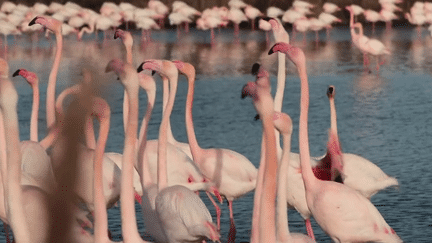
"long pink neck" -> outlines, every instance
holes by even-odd
[[[175,94],[177,90],[178,74],[173,77],[169,77],[170,88],[170,92],[174,93],[174,96],[170,95],[167,104],[166,108],[163,115],[162,121],[160,126],[158,144],[158,190],[159,192],[166,187],[168,183],[167,180],[167,163],[166,165],[167,155],[168,130],[170,115],[171,115],[174,103]]]
[[[147,131],[149,122],[151,118],[152,112],[154,106],[156,95],[156,90],[154,89],[150,91],[146,90],[148,100],[146,113],[142,121],[139,136],[138,167],[137,169],[140,174],[142,187],[143,189],[149,185],[153,183],[151,179],[151,176],[148,168],[148,164],[144,164],[149,161],[144,161],[144,154],[146,146],[147,138]]]
[[[286,242],[290,239],[290,235],[288,223],[287,208],[287,200],[286,196],[287,188],[287,184],[288,178],[287,178],[289,167],[289,161],[291,146],[291,134],[283,134],[282,136],[283,142],[283,146],[282,155],[279,163],[280,167],[278,169],[278,174],[277,179],[278,177],[277,196],[277,211],[276,215],[277,225],[277,238],[279,242]]]
[[[264,176],[266,179],[263,183],[263,188],[261,198],[260,215],[259,219],[260,225],[260,229],[259,236],[260,242],[276,242],[275,211],[276,189],[277,161],[276,141],[275,136],[272,116],[268,115],[264,115],[262,118],[263,122],[263,129],[265,136],[265,167]]]
[[[175,99],[176,92],[172,92],[171,87],[170,89],[168,78],[164,77],[162,77],[163,83],[163,113],[165,112],[167,104],[169,99]],[[169,143],[173,144],[177,143],[177,142],[174,137],[172,132],[170,119],[168,119],[167,131],[167,138]]]
[[[277,83],[277,87],[274,100],[274,108],[275,112],[281,112],[282,110],[284,92],[285,88],[286,74],[286,54],[278,52],[278,66]],[[281,148],[280,145],[280,133],[276,130],[275,129],[276,140],[278,155],[280,155]]]
[[[122,234],[125,242],[137,242],[142,240],[138,232],[137,227],[134,203],[133,173],[134,165],[134,161],[136,157],[135,149],[136,147],[138,124],[138,87],[134,88],[127,88],[127,93],[129,97],[129,105],[128,124],[125,136],[125,144],[123,153],[122,170],[120,203],[121,201],[121,210]],[[127,77],[134,78],[138,78],[131,74]],[[123,82],[128,83],[128,79]]]
[[[30,139],[31,141],[38,142],[38,120],[39,100],[39,91],[38,82],[36,82],[32,85],[33,91],[33,100],[31,117],[30,126]]]
[[[126,133],[127,122],[128,114],[128,97],[125,89],[124,93],[123,106],[123,116],[124,132]],[[133,65],[132,63],[133,59],[132,52],[132,45],[125,45],[126,51],[126,59],[129,64]]]
[[[49,79],[47,89],[46,112],[47,128],[50,128],[55,122],[55,107],[54,109],[55,101],[55,92],[57,75],[59,67],[61,56],[62,55],[63,41],[61,33],[57,32],[56,33],[56,37],[57,47],[54,60],[53,66],[49,76]]]
[[[19,134],[17,110],[16,106],[17,104],[18,96],[16,91],[9,79],[1,79],[1,95],[6,96],[13,101],[7,101],[7,104],[0,102],[1,109],[3,113],[5,135],[7,155],[7,180],[7,184],[5,192],[5,195],[7,199],[7,216],[17,242],[31,242],[28,226],[26,220],[26,215],[23,206],[23,199],[21,183],[21,158]],[[5,97],[1,99],[7,99]]]
[[[330,108],[331,126],[331,130],[336,134],[338,134],[337,125],[337,115],[334,100],[334,98],[329,98]]]
[[[85,125],[85,132],[86,146],[91,149],[95,149],[96,147],[96,143],[94,131],[94,127],[93,120],[91,116],[89,116],[86,118]]]
[[[195,78],[195,71],[192,72],[187,74],[188,84],[188,90],[185,108],[185,118],[186,128],[188,139],[189,144],[193,158],[194,162],[196,163],[200,163],[202,154],[202,150],[197,141],[193,123],[193,114],[192,116],[194,94]]]
[[[311,190],[316,188],[315,183],[317,180],[313,173],[310,162],[310,154],[308,136],[308,119],[309,97],[309,92],[308,81],[305,63],[303,63],[298,65],[298,71],[300,76],[301,84],[301,93],[299,127],[299,152],[301,165],[302,175],[305,185],[306,191]]]
[[[105,113],[103,117],[100,122],[99,134],[97,144],[95,149],[94,162],[94,186],[93,190],[94,196],[94,205],[95,209],[94,216],[94,230],[95,242],[108,242],[109,238],[107,234],[108,225],[106,208],[105,197],[103,193],[103,160],[104,152],[108,136],[109,130],[110,119],[109,112],[109,107],[105,105],[103,112]]]
[[[255,243],[259,242],[259,234],[260,236],[259,227],[259,216],[261,204],[261,197],[264,177],[265,159],[265,137],[264,130],[262,136],[261,150],[260,165],[258,169],[258,173],[257,182],[254,195],[254,203],[252,219],[251,240],[250,238],[251,243]]]
[[[8,173],[7,172],[7,150],[5,136],[5,130],[4,123],[3,114],[0,110],[0,150],[1,168],[0,166],[1,172],[1,177],[3,188],[3,192],[6,192],[7,180]],[[5,196],[4,200],[6,204],[7,198]]]

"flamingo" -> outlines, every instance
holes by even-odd
[[[17,69],[12,76],[14,77],[19,75],[25,78],[32,88],[33,92],[33,97],[32,108],[30,124],[30,140],[36,142],[38,141],[38,121],[39,99],[39,80],[36,74],[32,72],[28,71],[24,69]]]
[[[155,200],[156,212],[169,242],[176,242],[187,241],[200,242],[206,238],[213,240],[219,240],[219,234],[215,226],[212,222],[211,215],[199,197],[186,187],[180,185],[170,186],[167,185],[167,169],[166,165],[167,153],[166,149],[168,120],[173,108],[174,98],[170,97],[167,104],[162,120],[159,133],[158,148],[158,177],[157,181],[158,193]],[[178,71],[175,65],[171,62],[156,62],[146,62],[140,65],[139,69],[144,69],[148,68],[165,76],[170,80],[170,91],[175,93],[177,88]]]
[[[288,173],[289,173],[289,163],[292,126],[292,122],[288,115],[275,111],[273,120],[275,126],[283,135],[283,144],[284,146],[281,158],[279,163],[280,167],[278,171],[277,192],[277,204],[276,223],[271,223],[276,225],[276,234],[277,242],[315,242],[313,239],[302,234],[290,234],[288,226],[286,197]],[[242,97],[251,96],[254,102],[254,105],[258,112],[261,107],[267,104],[273,104],[272,100],[267,98],[261,99],[264,94],[269,93],[269,88],[270,86],[268,77],[264,77],[256,80],[255,83],[250,82],[243,88]],[[261,203],[257,205],[256,200],[262,192],[257,189],[254,200],[254,210],[253,217],[259,218],[258,220],[262,220],[262,213],[260,216],[256,211],[266,210],[271,206],[265,205],[261,200]],[[267,237],[267,232],[262,232],[256,233],[258,230],[252,225],[253,229],[251,237],[251,242],[258,242],[257,237],[258,238],[264,235]],[[262,159],[260,163],[260,173],[262,168],[266,168],[268,163],[267,159]],[[267,147],[262,147],[262,154],[267,153]],[[267,142],[272,140],[265,140],[271,135],[263,136],[263,140]],[[259,89],[266,89],[268,91],[259,93]],[[277,150],[272,148],[271,150],[275,155]],[[266,178],[274,178],[274,174],[273,176],[266,176]],[[271,110],[274,108],[267,107],[266,110]],[[276,143],[273,147],[277,148]],[[253,218],[253,222],[257,219]],[[261,227],[256,227],[261,230]],[[265,121],[263,119],[263,126]]]
[[[299,133],[300,155],[301,171],[306,191],[306,198],[307,204],[315,219],[324,231],[336,242],[372,241],[381,242],[402,242],[395,232],[386,222],[379,212],[370,201],[355,190],[345,185],[329,181],[324,181],[317,179],[313,173],[310,162],[310,157],[307,127],[308,117],[309,97],[308,84],[304,53],[301,49],[285,43],[277,43],[270,49],[269,54],[276,52],[284,52],[288,57],[297,67],[300,76],[301,84],[301,99]],[[331,151],[331,156],[340,157],[339,151]]]
[[[98,141],[96,145],[95,151],[94,162],[94,176],[93,183],[95,212],[94,215],[94,238],[95,242],[112,242],[109,238],[107,233],[108,225],[107,214],[105,202],[105,197],[103,193],[103,161],[104,151],[108,136],[109,131],[110,117],[110,107],[104,99],[95,97],[92,100],[91,116],[97,118],[100,124]]]
[[[192,112],[195,75],[195,70],[192,65],[187,65],[177,62],[177,66],[181,72],[185,73],[188,77],[189,83],[189,87],[188,91],[185,117],[188,139],[194,161],[206,179],[215,184],[219,192],[227,199],[230,212],[230,240],[235,239],[235,227],[232,204],[234,199],[240,197],[256,188],[257,170],[249,160],[244,156],[232,150],[216,148],[204,149],[200,147],[197,141],[193,127]]]
[[[379,191],[387,187],[399,185],[397,179],[390,177],[383,172],[380,168],[370,161],[360,156],[349,153],[342,153],[343,168],[342,171],[342,180],[344,184],[358,191],[365,197],[369,199]],[[337,126],[337,119],[334,98],[336,93],[335,91],[335,87],[331,85],[327,90],[327,95],[329,100],[331,117],[330,139],[329,143],[336,143],[335,146],[339,146]]]
[[[0,135],[1,144],[6,145],[7,152],[2,150],[2,177],[7,203],[7,210],[11,227],[14,232],[16,242],[44,242],[48,241],[49,211],[47,207],[48,199],[48,193],[42,189],[32,185],[22,185],[21,178],[21,156],[19,141],[19,133],[17,111],[16,109],[18,97],[17,93],[7,76],[8,68],[7,63],[1,59],[0,61],[1,87],[0,92],[1,126],[1,130],[5,132]],[[73,224],[73,230],[82,229],[77,224]],[[89,234],[82,234],[88,238]],[[4,178],[8,178],[6,182]]]
[[[29,24],[30,27],[35,24],[39,24],[50,30],[54,32],[56,37],[56,43],[57,47],[56,49],[54,61],[49,77],[47,89],[46,112],[47,128],[51,128],[55,122],[55,107],[54,109],[55,101],[55,89],[58,70],[62,53],[63,40],[62,33],[62,22],[59,21],[53,18],[40,16],[36,16]]]
[[[134,204],[133,181],[133,173],[136,142],[136,135],[138,128],[138,76],[131,64],[125,63],[118,59],[113,59],[108,64],[105,71],[107,72],[114,71],[119,76],[121,83],[127,91],[129,98],[129,105],[128,122],[125,137],[125,142],[123,154],[121,177],[121,195],[120,193],[121,211],[122,234],[125,243],[132,242],[144,242],[139,234],[137,226]]]

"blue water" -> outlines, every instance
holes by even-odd
[[[318,44],[313,33],[308,34],[305,42],[300,34],[291,44],[302,47],[306,54],[310,88],[309,132],[311,154],[317,156],[324,154],[330,120],[326,92],[328,85],[335,85],[339,135],[343,151],[360,155],[374,162],[388,174],[397,178],[400,184],[400,189],[387,189],[374,196],[372,200],[388,223],[405,242],[429,242],[432,231],[432,170],[430,164],[432,141],[432,84],[431,80],[432,60],[432,39],[427,30],[419,40],[414,29],[401,27],[388,31],[379,28],[373,36],[383,42],[391,51],[379,73],[375,71],[375,60],[371,59],[371,73],[364,71],[362,54],[352,45],[348,28],[334,28],[328,37],[322,32]],[[235,41],[231,30],[216,31],[217,45],[210,46],[209,33],[194,30],[177,38],[175,31],[167,30],[153,33],[153,42],[141,45],[139,33],[135,33],[134,62],[136,67],[146,59],[177,59],[192,63],[197,68],[197,77],[193,116],[197,139],[202,147],[228,148],[245,155],[257,166],[260,154],[261,123],[252,120],[256,113],[250,100],[240,100],[240,90],[245,83],[254,79],[249,72],[253,63],[260,62],[270,71],[274,93],[276,83],[277,63],[276,55],[268,56],[264,32],[241,31],[239,40]],[[58,77],[57,93],[81,79],[81,67],[92,67],[94,79],[108,83],[104,96],[109,101],[112,110],[111,129],[106,151],[122,152],[124,139],[121,116],[123,88],[116,82],[113,74],[104,74],[104,68],[111,58],[125,58],[124,46],[117,40],[94,41],[94,36],[85,38],[83,42],[77,42],[72,35],[66,39]],[[38,74],[41,81],[40,138],[45,136],[45,91],[54,53],[50,46],[54,39],[48,40],[42,36],[38,42],[32,42],[26,35],[16,38],[10,37],[7,55],[11,73],[20,68],[25,68]],[[292,150],[298,153],[299,80],[295,67],[287,62],[287,77],[283,109],[293,120]],[[249,193],[234,202],[234,215],[237,227],[237,242],[248,241],[250,233],[253,193]],[[20,131],[22,141],[29,138],[29,126],[31,103],[31,89],[22,78],[13,78],[20,96],[19,107]],[[188,83],[181,77],[171,120],[174,134],[178,141],[187,141],[184,120],[184,106]],[[148,139],[156,139],[161,116],[161,84],[159,81],[157,101],[149,128]],[[109,226],[115,239],[121,239],[121,228],[119,207],[109,209]],[[289,210],[290,231],[306,233],[303,221],[297,212]],[[222,207],[222,241],[226,240],[229,227],[229,213],[225,203]],[[317,242],[329,242],[330,240],[312,219]],[[145,236],[139,204],[136,206],[140,233]],[[141,105],[139,114],[144,115],[146,105]],[[141,94],[141,104],[146,102],[145,94]],[[370,30],[366,28],[366,35],[371,36]],[[0,231],[0,241],[5,235]],[[211,205],[208,209],[215,215]],[[201,198],[209,205],[206,197]]]

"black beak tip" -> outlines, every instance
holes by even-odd
[[[256,121],[260,119],[260,115],[258,114],[254,117],[254,121]]]
[[[152,70],[152,75],[153,77],[156,73],[156,71]]]
[[[268,55],[270,55],[274,53],[273,48],[273,47],[269,50]]]
[[[20,69],[17,70],[13,73],[12,77],[14,77],[18,76],[20,71],[22,70]]]
[[[138,73],[142,71],[143,71],[143,64],[145,63],[142,63],[137,69],[137,71]]]
[[[32,26],[32,25],[36,24],[36,21],[38,17],[35,17],[28,25],[28,26]]]
[[[274,18],[269,17],[265,17],[261,19],[264,19],[262,20],[268,21]]]
[[[251,73],[253,74],[251,75],[257,75],[260,67],[261,65],[258,63],[254,63],[252,67]]]

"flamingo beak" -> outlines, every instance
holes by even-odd
[[[136,192],[134,193],[135,199],[141,206],[142,202],[142,199],[140,195]]]
[[[36,21],[39,17],[38,16],[34,18],[28,25],[28,26],[32,26],[32,25],[36,24]]]
[[[13,74],[12,77],[16,77],[17,76],[21,74],[19,74],[21,70],[22,69],[20,69],[16,70]]]
[[[257,75],[260,67],[261,65],[258,63],[254,63],[252,67],[251,73],[253,74],[251,75]]]

